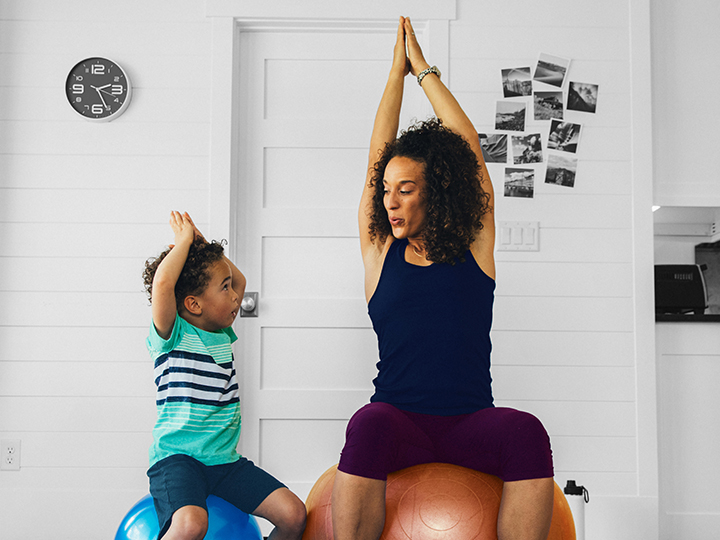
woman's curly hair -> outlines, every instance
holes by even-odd
[[[454,264],[456,260],[464,261],[464,255],[483,226],[481,219],[489,210],[489,195],[481,187],[482,172],[476,156],[467,141],[461,136],[442,125],[440,120],[433,118],[426,121],[416,123],[401,133],[400,137],[386,145],[373,169],[370,182],[373,192],[369,230],[372,240],[379,239],[382,243],[392,233],[386,209],[383,202],[384,190],[383,180],[386,167],[393,157],[408,157],[424,165],[425,190],[422,194],[426,205],[426,225],[423,236],[427,258],[433,262]]]
[[[179,312],[186,297],[190,295],[201,295],[208,285],[211,277],[209,268],[218,261],[223,260],[224,252],[223,243],[214,241],[208,242],[200,237],[196,237],[190,247],[187,258],[175,286],[176,305]],[[155,274],[159,265],[173,248],[169,247],[157,257],[151,257],[145,263],[143,274],[144,287],[151,303],[152,303],[152,285]]]

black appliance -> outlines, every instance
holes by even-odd
[[[655,311],[659,314],[681,314],[693,312],[697,314],[703,314],[708,306],[707,294],[703,272],[705,265],[689,264],[655,265]]]

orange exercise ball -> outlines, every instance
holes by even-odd
[[[429,463],[415,466],[392,473],[388,477],[386,495],[386,521],[380,540],[497,540],[497,519],[504,482],[497,477],[455,465],[439,463]],[[337,465],[326,471],[317,481],[307,498],[307,524],[303,540],[333,540],[331,498]],[[560,487],[555,483],[553,516],[548,540],[575,540],[575,529],[571,511]]]

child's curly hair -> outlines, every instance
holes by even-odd
[[[482,172],[476,156],[467,141],[461,136],[443,126],[439,119],[434,118],[412,125],[395,140],[387,143],[373,169],[370,182],[373,192],[369,231],[373,241],[377,238],[383,243],[391,232],[388,216],[383,202],[384,192],[383,180],[386,167],[393,157],[408,157],[424,165],[424,175],[426,185],[423,195],[426,202],[426,226],[424,232],[424,242],[428,259],[436,263],[447,263],[454,264],[455,260],[464,261],[464,255],[483,227],[481,219],[489,210],[489,195],[481,187]]]
[[[209,268],[217,262],[223,259],[224,253],[223,242],[208,242],[200,237],[196,237],[190,247],[185,263],[175,286],[175,293],[177,309],[180,310],[186,297],[190,295],[198,295],[203,293],[209,283],[210,277]],[[154,276],[159,265],[170,252],[172,248],[168,248],[157,257],[151,257],[145,263],[143,274],[144,287],[151,303],[152,303],[152,287]]]

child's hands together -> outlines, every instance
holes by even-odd
[[[204,238],[195,225],[187,212],[183,213],[172,211],[169,223],[175,235],[175,245],[182,244],[190,245],[193,242],[196,236],[204,239]]]

